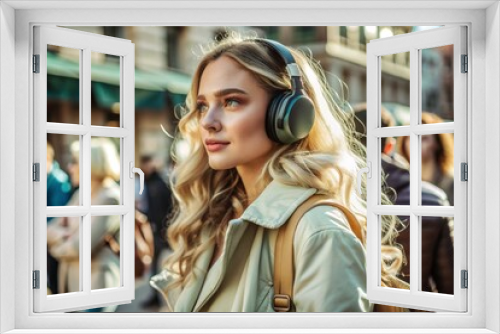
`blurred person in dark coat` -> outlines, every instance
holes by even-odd
[[[435,292],[447,294],[453,294],[453,258],[454,254],[453,245],[453,219],[445,217],[422,217],[422,291]],[[381,158],[382,168],[385,174],[387,184],[391,189],[385,190],[395,205],[410,205],[410,181],[409,166],[404,158],[395,153],[396,142],[394,138],[381,138],[381,147],[382,151]],[[427,182],[422,181],[422,205],[429,206],[440,206],[449,205],[447,197],[443,190]],[[409,273],[410,269],[410,230],[408,217],[400,217],[405,227],[395,241],[403,246],[403,250],[407,260],[402,269],[402,279],[410,283]],[[364,137],[360,140],[366,145],[366,104],[361,104],[354,107],[356,118],[356,130]],[[382,108],[381,122],[383,126],[395,126],[394,120],[391,115],[386,109]]]
[[[440,134],[422,135],[422,158],[421,162],[422,166],[422,180],[427,181],[441,188],[447,195],[450,205],[454,205],[454,138],[452,133],[441,133]],[[398,143],[398,152],[405,157],[407,161],[410,161],[410,137],[401,137]],[[444,123],[444,120],[435,114],[422,111],[422,124],[431,124]]]
[[[68,174],[61,169],[59,163],[55,159],[55,151],[52,145],[47,140],[47,206],[62,206],[66,205],[70,198],[72,191],[72,186]],[[47,251],[47,273],[48,279],[47,283],[49,288],[53,294],[58,294],[58,261]],[[48,223],[55,217],[47,217],[47,223]]]
[[[159,260],[162,252],[168,248],[168,244],[166,240],[166,226],[167,216],[172,212],[172,194],[167,183],[160,175],[154,157],[150,155],[146,155],[141,158],[140,163],[141,169],[144,173],[145,180],[143,197],[140,203],[142,208],[146,209],[145,213],[149,220],[153,231],[154,239],[154,254],[151,266],[151,276],[158,274]],[[142,304],[144,307],[157,306],[160,304],[160,297],[155,290],[152,296]]]

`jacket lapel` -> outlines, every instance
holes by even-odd
[[[205,276],[205,281],[202,289],[196,302],[196,298],[199,294],[193,295],[196,303],[193,312],[198,312],[216,291],[220,285],[225,274],[226,268],[240,241],[243,236],[248,224],[239,219],[235,220],[231,220],[229,224],[225,239],[223,252],[218,260],[214,263],[209,276]],[[211,257],[207,260],[210,261]]]
[[[210,247],[201,254],[196,263],[194,270],[195,275],[184,288],[179,295],[177,300],[175,301],[174,312],[191,312],[193,309],[196,302],[196,297],[199,295],[204,283],[209,266],[210,262],[212,258],[215,246],[211,245]],[[207,239],[206,233],[203,233],[202,239]]]

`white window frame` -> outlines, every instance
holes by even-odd
[[[80,171],[79,206],[47,207],[47,178],[40,174],[39,181],[33,184],[34,224],[34,270],[39,270],[39,287],[47,287],[47,264],[47,217],[80,217],[79,242],[79,280],[80,290],[70,293],[47,295],[47,288],[34,289],[34,312],[72,311],[112,305],[130,303],[135,297],[134,260],[134,188],[135,184],[132,171],[135,153],[135,124],[134,89],[135,77],[134,73],[135,46],[128,40],[110,37],[58,27],[44,25],[34,27],[34,53],[39,55],[39,73],[33,75],[34,145],[34,162],[39,163],[40,171],[46,171],[46,146],[47,134],[62,134],[78,136],[80,144]],[[72,48],[79,51],[80,77],[79,110],[80,124],[68,124],[47,122],[47,45],[54,45]],[[91,57],[92,51],[119,57],[120,71],[120,127],[91,126]],[[92,216],[111,216],[117,214],[120,218],[120,285],[111,288],[92,290],[91,277],[91,260]],[[120,161],[120,205],[91,205],[91,162],[91,138],[94,136],[118,138],[120,143],[119,157]]]
[[[498,94],[500,87],[500,12],[498,1],[430,2],[367,2],[363,1],[307,2],[282,1],[268,2],[255,1],[221,2],[122,2],[118,4],[106,1],[51,2],[47,1],[5,1],[0,4],[0,71],[0,180],[2,184],[0,188],[0,270],[0,332],[23,333],[77,333],[72,328],[88,329],[87,333],[109,333],[113,332],[144,333],[147,327],[163,333],[182,332],[173,328],[191,328],[195,333],[211,327],[212,332],[235,332],[234,328],[254,328],[256,332],[290,332],[282,328],[302,328],[299,332],[311,331],[337,333],[344,332],[381,333],[496,333],[500,331],[499,262],[500,179],[498,169],[500,154],[498,149],[485,152],[487,148],[500,147],[500,137],[498,133],[500,101]],[[32,302],[30,249],[33,213],[30,209],[32,138],[33,128],[31,116],[32,108],[28,98],[32,93],[30,77],[31,62],[32,28],[35,24],[82,25],[281,25],[409,25],[464,24],[469,27],[469,106],[468,124],[470,161],[468,191],[470,200],[468,233],[472,241],[468,248],[469,287],[468,291],[469,309],[468,313],[404,314],[146,314],[34,314]],[[127,5],[130,9],[115,9]],[[150,10],[136,10],[142,6]],[[114,9],[103,11],[103,6]],[[60,10],[43,10],[49,8]]]
[[[468,182],[461,181],[461,163],[467,163],[467,133],[466,129],[467,109],[467,73],[462,73],[461,56],[467,54],[466,26],[450,26],[373,40],[367,46],[367,161],[371,169],[367,185],[367,276],[367,295],[369,300],[379,304],[398,305],[423,310],[438,311],[443,310],[461,312],[467,311],[467,289],[461,288],[461,270],[467,270],[467,239],[466,235],[467,219],[467,192]],[[454,225],[453,280],[454,294],[430,293],[422,290],[422,249],[421,220],[422,216],[435,217],[447,216],[453,217]],[[454,133],[454,206],[421,206],[421,185],[421,135],[440,133]],[[422,124],[422,104],[421,100],[422,78],[422,50],[447,45],[453,45],[453,103],[454,117],[452,122],[437,124]],[[382,215],[410,216],[410,289],[390,289],[380,286],[381,260],[380,224]],[[381,127],[382,79],[382,56],[400,54],[408,51],[410,58],[410,124],[406,126]],[[398,137],[410,136],[410,203],[406,205],[380,205],[381,186],[381,154],[380,140],[384,137]]]

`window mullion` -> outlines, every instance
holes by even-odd
[[[420,137],[414,132],[417,126],[420,113],[420,90],[419,86],[420,82],[419,59],[419,50],[413,47],[410,51],[410,209],[411,207],[410,217],[410,290],[412,294],[418,293],[420,277],[421,260],[419,251],[420,247],[419,238],[419,217],[415,215],[413,209],[420,204],[420,197],[419,193],[420,185]]]
[[[83,126],[79,124],[56,123],[53,122],[47,122],[47,133],[59,134],[72,135],[84,135],[87,131],[87,129]]]
[[[409,211],[411,210],[409,205],[378,205],[374,207],[373,212],[374,213],[378,215],[399,215],[403,216],[404,215],[408,215]]]
[[[416,206],[411,208],[412,213],[422,217],[424,216],[433,217],[454,217],[455,215],[455,208],[452,206]]]
[[[452,206],[420,206],[398,205],[378,205],[373,208],[373,213],[377,215],[388,215],[407,216],[410,212],[419,216],[440,217],[455,217],[455,208]]]
[[[411,130],[410,126],[398,126],[394,127],[384,127],[373,129],[374,135],[380,138],[385,137],[395,137],[408,136]]]
[[[121,128],[115,128],[100,126],[92,126],[90,130],[92,136],[100,137],[119,138],[127,137],[130,133],[131,132],[127,129]],[[124,108],[120,109],[121,110]]]
[[[82,54],[81,69],[80,77],[82,78],[80,83],[82,100],[81,110],[80,114],[82,118],[82,124],[86,129],[85,133],[82,137],[80,154],[81,180],[79,189],[83,206],[90,209],[91,201],[91,135],[90,131],[91,119],[91,50],[85,47]],[[82,290],[86,293],[90,293],[91,289],[91,217],[90,210],[83,216],[80,237],[80,281],[83,285]]]
[[[446,123],[424,124],[417,125],[411,129],[413,132],[419,135],[428,135],[446,133],[454,133],[455,127],[455,126],[454,122],[446,122]]]
[[[77,206],[49,206],[51,207],[46,207],[46,213],[47,217],[72,217],[83,216],[89,212],[90,211],[90,207]]]

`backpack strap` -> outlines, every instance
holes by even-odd
[[[292,300],[293,292],[294,267],[293,256],[293,240],[297,226],[300,220],[305,213],[316,206],[325,205],[333,206],[340,210],[345,215],[354,234],[362,241],[364,241],[364,235],[358,222],[354,214],[348,209],[325,195],[313,195],[299,206],[286,223],[279,228],[278,234],[275,246],[274,259],[274,295],[273,302],[275,312],[288,312],[292,310],[293,306]]]

